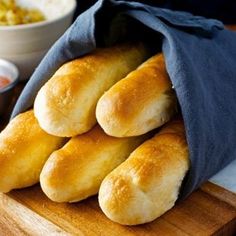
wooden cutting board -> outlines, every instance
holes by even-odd
[[[13,235],[19,236],[24,235],[31,235],[35,236],[39,235],[46,236],[54,235],[109,236],[152,236],[156,235],[165,236],[184,236],[191,235],[196,236],[219,235],[226,236],[235,235],[236,231],[236,195],[222,188],[211,183],[207,182],[198,190],[193,193],[185,200],[179,203],[173,208],[154,222],[139,226],[122,226],[111,221],[103,214],[98,205],[97,196],[92,197],[79,203],[69,204],[54,203],[45,196],[38,185],[26,189],[14,191],[8,194],[0,194],[0,235],[8,236]]]

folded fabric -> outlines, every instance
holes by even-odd
[[[88,10],[79,16],[74,23],[68,30],[55,44],[47,54],[27,84],[14,109],[12,117],[32,106],[36,94],[42,85],[50,78],[57,68],[67,61],[83,55],[91,51],[98,46],[102,46],[128,38],[138,38],[149,41],[150,45],[157,48],[161,46],[165,57],[168,72],[176,92],[179,101],[185,124],[187,137],[190,152],[191,168],[181,189],[181,198],[185,197],[210,177],[236,158],[236,147],[235,143],[236,137],[236,72],[235,68],[236,62],[236,33],[224,29],[222,23],[216,20],[194,16],[188,13],[168,10],[130,1],[100,0]]]

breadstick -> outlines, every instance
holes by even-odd
[[[45,194],[52,200],[58,202],[73,202],[82,200],[90,196],[97,194],[101,183],[105,176],[127,158],[132,151],[146,139],[151,136],[149,134],[138,137],[126,138],[117,138],[106,135],[99,126],[95,126],[93,129],[86,133],[72,138],[64,147],[56,151],[50,156],[45,165],[40,176],[40,180],[41,186]]]
[[[178,195],[182,181],[189,167],[188,149],[184,132],[184,124],[180,121],[176,121],[170,123],[152,138],[141,145],[132,153],[128,159],[110,173],[102,182],[99,192],[99,204],[105,214],[112,220],[121,224],[128,225],[134,225],[149,222],[155,219],[173,207]]]
[[[127,75],[127,77],[119,81],[113,86],[99,99],[96,110],[96,115],[98,122],[107,134],[116,137],[123,137],[140,135],[145,133],[164,124],[175,114],[176,108],[176,97],[172,88],[171,82],[167,73],[165,66],[164,58],[162,54],[157,54],[146,61],[134,71]]]
[[[42,168],[49,155],[55,150],[59,148],[64,144],[65,140],[64,138],[56,137],[48,134],[41,129],[34,115],[32,110],[21,114],[15,117],[0,134],[0,192],[8,192],[13,189],[31,186],[39,181],[39,176]]]

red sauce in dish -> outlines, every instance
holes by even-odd
[[[3,76],[0,76],[0,89],[1,89],[7,86],[10,82],[10,81],[7,77]]]

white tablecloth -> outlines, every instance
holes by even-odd
[[[227,166],[211,178],[210,177],[210,181],[225,188],[232,192],[236,193],[236,159]]]

